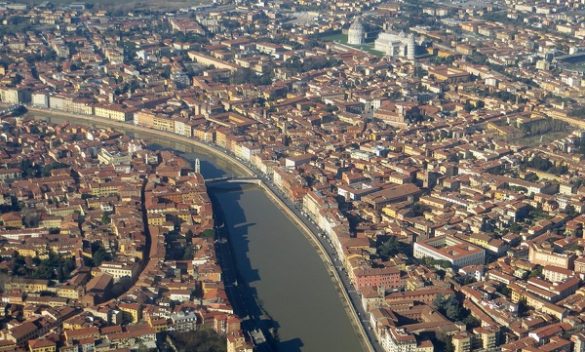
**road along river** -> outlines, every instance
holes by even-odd
[[[222,184],[208,188],[221,225],[220,230],[229,238],[229,248],[226,253],[233,270],[227,268],[226,276],[232,278],[236,285],[228,285],[228,293],[238,301],[234,305],[236,312],[262,319],[263,327],[274,327],[278,337],[276,350],[286,352],[305,351],[309,352],[338,351],[357,352],[367,350],[344,305],[345,300],[340,297],[340,289],[318,252],[290,216],[266,190],[254,185]],[[201,170],[205,178],[248,175],[245,170],[213,151],[184,142],[147,132],[126,131],[130,134],[145,141],[153,148],[173,149],[190,160],[201,159]],[[58,117],[33,111],[30,115],[60,123],[67,121],[82,125],[101,126],[97,120],[92,122],[68,116]]]

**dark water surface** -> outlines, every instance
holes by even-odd
[[[363,352],[358,335],[350,323],[350,319],[343,308],[342,299],[336,290],[336,286],[329,275],[317,252],[290,219],[272,203],[262,190],[255,186],[243,186],[231,185],[212,187],[209,190],[219,217],[224,223],[237,273],[242,309],[235,303],[236,311],[244,309],[251,314],[259,314],[260,308],[272,319],[271,323],[278,328],[278,351],[289,352],[301,351],[312,352]],[[173,149],[190,160],[201,159],[201,171],[206,178],[238,174],[238,169],[230,163],[190,145],[167,140],[147,134],[133,132],[132,135],[145,140],[153,148]],[[63,119],[51,118],[52,122],[61,123]],[[78,123],[85,126],[89,123]]]

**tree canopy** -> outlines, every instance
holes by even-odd
[[[391,257],[397,254],[401,251],[401,245],[399,241],[393,236],[392,236],[385,240],[379,241],[376,247],[376,251],[379,257],[383,260],[387,260]]]
[[[250,69],[246,68],[241,68],[243,69],[239,69],[232,74],[230,78],[230,83],[235,84],[244,84],[263,85],[267,85],[272,83],[272,75],[268,74],[259,75]]]
[[[211,329],[203,329],[195,332],[177,333],[175,332],[170,335],[179,352],[224,352],[227,350],[226,339]]]

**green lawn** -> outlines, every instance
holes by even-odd
[[[585,72],[585,62],[580,62],[576,63],[567,63],[562,65],[566,67],[569,69],[578,71],[583,72]]]
[[[335,34],[322,37],[320,39],[324,41],[331,41],[347,44],[347,35],[346,35],[342,33],[337,33],[339,34]]]
[[[374,49],[374,43],[367,43],[360,45],[351,45],[347,44],[347,34],[338,33],[320,38],[321,40],[326,41],[331,41],[347,45],[357,49],[365,51],[372,55],[380,57],[384,56],[384,53],[381,52]]]

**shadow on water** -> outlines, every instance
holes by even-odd
[[[279,342],[277,349],[279,351],[294,352],[301,351],[303,344],[301,340],[302,339],[297,338],[293,339]]]
[[[218,257],[223,270],[227,293],[236,313],[242,318],[243,328],[249,331],[259,328],[267,337],[274,336],[271,345],[266,344],[255,351],[310,352],[335,351],[340,352],[354,352],[363,350],[342,306],[337,293],[320,258],[295,225],[256,187],[220,184],[215,184],[209,191],[218,223],[218,232],[231,241],[217,241]],[[205,178],[210,178],[241,175],[241,170],[233,164],[201,148],[146,133],[128,132],[126,134],[145,140],[150,148],[157,150],[173,150],[193,163],[197,157],[201,162],[201,172]],[[58,118],[47,118],[51,122],[62,123],[66,120]],[[99,124],[79,122],[74,124],[83,126]]]
[[[245,187],[233,184],[219,184],[208,188],[213,204],[215,218],[220,238],[229,238],[227,242],[219,244],[230,248],[220,251],[230,256],[231,264],[222,259],[221,263],[227,290],[237,315],[245,319],[242,324],[247,331],[261,329],[269,344],[260,350],[270,350],[282,352],[300,352],[303,345],[301,338],[295,338],[284,341],[280,341],[278,333],[279,325],[263,307],[263,303],[259,296],[256,288],[251,286],[251,284],[262,279],[259,270],[254,268],[249,257],[250,243],[248,236],[250,231],[256,224],[247,221],[244,211],[240,205],[240,201]],[[232,284],[237,280],[237,285]]]

